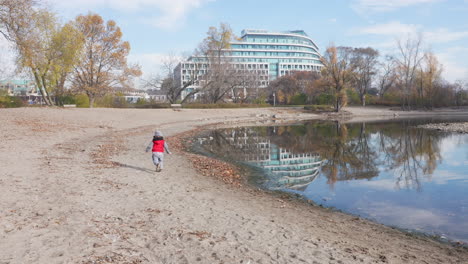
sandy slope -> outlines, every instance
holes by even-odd
[[[363,263],[464,263],[468,258],[468,251],[428,240],[412,237],[395,230],[351,216],[277,197],[245,187],[238,188],[223,183],[216,179],[197,174],[185,156],[179,153],[166,157],[166,169],[160,173],[154,173],[149,154],[143,151],[155,128],[161,129],[168,137],[210,123],[258,119],[275,113],[268,109],[181,110],[55,109],[23,108],[0,110],[0,263]]]

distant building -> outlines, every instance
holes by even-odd
[[[230,43],[230,49],[226,51],[225,57],[230,58],[236,69],[253,71],[258,77],[258,87],[264,87],[268,86],[269,82],[279,77],[284,76],[299,71],[312,71],[319,72],[323,66],[320,60],[320,56],[319,49],[312,39],[302,30],[277,32],[262,30],[243,30],[240,40],[234,41]],[[192,56],[186,61],[181,62],[174,71],[174,75],[179,86],[184,85],[193,78],[194,74],[198,75],[195,79],[202,76],[209,70],[209,66],[207,58],[202,56]],[[187,93],[200,86],[196,81],[195,84],[189,87]]]
[[[167,97],[166,92],[160,89],[149,89],[151,90],[147,90],[148,96],[149,94],[149,99],[158,102],[166,102],[168,101]]]
[[[115,91],[118,94],[123,95],[123,96],[128,103],[137,103],[139,99],[140,100],[149,100],[150,98],[146,90],[143,90],[131,88],[116,88]]]
[[[35,82],[31,80],[3,80],[5,81],[0,81],[0,89],[8,91],[6,92],[11,96],[28,96],[32,95],[37,96],[38,94],[38,90]]]

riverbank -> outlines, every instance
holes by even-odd
[[[162,130],[175,148],[178,143],[176,135],[212,124],[227,126],[250,122],[259,123],[282,122],[298,116],[292,109],[185,109],[179,110],[67,109],[22,108],[0,110],[0,160],[2,165],[0,172],[0,262],[11,263],[250,263],[386,263],[463,263],[468,257],[468,250],[415,236],[352,216],[319,207],[311,206],[281,196],[275,197],[245,186],[227,183],[220,178],[200,175],[185,154],[177,151],[172,155],[167,155],[164,172],[154,173],[150,158],[144,150],[155,128]],[[371,118],[377,109],[357,109],[346,109],[356,118]],[[395,111],[380,109],[380,118],[395,118]],[[317,120],[320,116],[302,113],[300,118]]]

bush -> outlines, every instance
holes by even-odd
[[[58,97],[59,101],[61,101],[64,105],[67,104],[76,104],[76,96],[70,95],[66,95],[59,98]]]
[[[306,104],[307,100],[307,95],[306,95],[302,93],[301,94],[297,94],[291,97],[290,102],[290,104],[295,105],[302,105]]]
[[[139,98],[136,103],[136,106],[140,106],[148,104],[147,100],[143,98]]]
[[[20,97],[4,96],[0,96],[0,108],[11,108],[22,107],[24,104]]]
[[[261,96],[257,98],[256,98],[251,101],[252,104],[257,105],[266,105],[264,106],[268,105],[266,96]]]
[[[112,102],[110,106],[107,107],[120,108],[128,108],[130,104],[129,104],[125,98],[126,97],[120,96],[115,96],[117,97],[112,97]]]
[[[317,105],[331,105],[334,103],[335,99],[336,98],[332,95],[327,93],[322,93],[315,97],[314,100],[311,101]]]
[[[115,100],[113,95],[109,94],[102,96],[95,99],[94,103],[94,107],[109,108],[115,107],[114,106],[114,100]]]
[[[361,105],[360,97],[358,93],[358,92],[355,91],[350,89],[347,89],[346,92],[346,94],[348,98],[348,104],[351,105]]]
[[[88,108],[89,106],[89,99],[87,95],[85,94],[79,94],[74,96],[75,100],[75,103],[77,107],[84,108]]]
[[[373,96],[369,98],[369,101],[366,100],[366,101],[369,105],[386,106],[401,106],[401,99],[398,95],[390,93],[386,93],[383,98],[377,97],[378,96]]]
[[[304,110],[307,110],[315,112],[332,112],[334,111],[334,107],[330,105],[307,105],[309,106],[304,106]]]
[[[171,104],[169,103],[148,103],[144,104],[139,104],[135,105],[135,108],[142,109],[156,109],[167,108],[171,108]]]

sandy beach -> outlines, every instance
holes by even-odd
[[[217,124],[227,126],[250,122],[261,124],[271,122],[273,116],[284,121],[292,119],[316,119],[324,117],[305,113],[298,115],[291,109],[183,109],[176,111],[169,109],[142,110],[132,109],[87,109],[19,108],[0,110],[0,263],[243,263],[468,263],[468,249],[413,235],[360,218],[258,190],[244,184],[230,184],[217,177],[206,176],[196,170],[189,157],[177,147],[180,133]],[[401,112],[380,108],[346,108],[353,120],[371,120],[408,116],[466,114],[454,110],[434,112]],[[157,174],[145,148],[156,129],[162,130],[173,148],[173,155],[165,155],[165,169]]]

